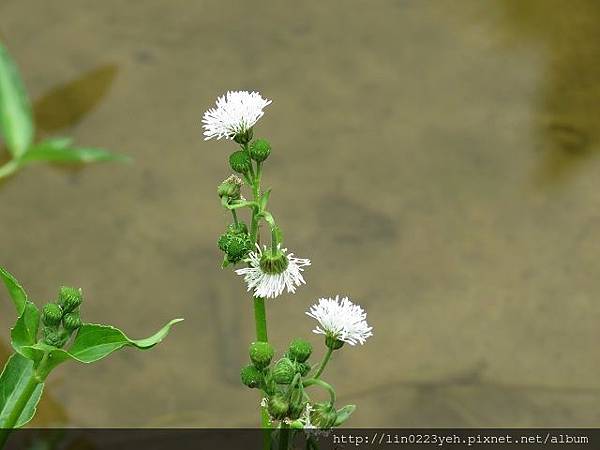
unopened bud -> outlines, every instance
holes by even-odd
[[[60,288],[59,295],[59,300],[62,307],[65,312],[71,312],[75,310],[83,302],[82,293],[81,289],[77,289],[72,287],[64,287],[64,286]]]
[[[249,351],[250,358],[254,366],[258,369],[263,369],[267,367],[270,363],[273,357],[274,353],[273,347],[269,343],[265,342],[254,342],[250,344]]]
[[[326,429],[330,428],[334,425],[337,418],[337,412],[331,403],[318,403],[314,405],[310,414],[310,420],[313,425],[318,428]]]
[[[312,352],[312,346],[309,342],[302,339],[296,339],[291,342],[288,350],[288,354],[292,360],[302,363],[306,361],[310,356]]]
[[[42,320],[44,325],[52,327],[56,327],[60,324],[63,314],[62,308],[57,304],[53,303],[49,303],[44,306],[42,313]]]
[[[288,412],[289,406],[288,402],[283,395],[279,394],[275,394],[269,398],[268,405],[268,411],[271,416],[276,419],[284,419]]]
[[[260,387],[263,379],[263,375],[261,373],[256,367],[252,365],[248,365],[242,369],[240,374],[242,383],[250,388],[256,388]]]
[[[243,151],[236,151],[230,155],[229,159],[230,167],[236,172],[244,174],[248,172],[252,166],[251,160],[247,152]]]
[[[271,152],[271,147],[268,141],[264,139],[258,139],[253,141],[249,148],[251,158],[258,162],[262,162],[267,159]]]
[[[296,368],[294,364],[287,358],[281,358],[275,365],[273,372],[273,378],[276,383],[281,384],[290,384],[292,381],[296,373]]]
[[[67,313],[63,318],[63,325],[66,330],[70,332],[74,332],[82,326],[82,323],[80,317],[78,313]]]

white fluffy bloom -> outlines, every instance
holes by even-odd
[[[275,298],[282,294],[286,287],[288,293],[294,293],[297,287],[305,283],[304,279],[302,275],[303,267],[310,265],[310,259],[295,258],[292,253],[286,254],[287,249],[280,249],[281,253],[287,260],[287,267],[280,273],[267,273],[261,267],[261,259],[264,253],[270,254],[265,245],[263,250],[257,243],[257,252],[251,252],[248,257],[249,267],[235,270],[238,275],[243,275],[248,287],[248,291],[253,290],[256,297],[271,298]]]
[[[369,327],[366,321],[366,312],[358,305],[353,304],[347,297],[342,298],[340,303],[338,295],[335,299],[327,298],[321,298],[317,304],[311,306],[309,310],[306,314],[318,321],[320,325],[313,330],[314,333],[326,335],[354,346],[358,341],[362,346],[368,337],[372,336],[372,327]]]
[[[264,114],[263,109],[271,103],[271,100],[264,99],[258,92],[236,91],[228,91],[226,94],[218,98],[215,107],[210,109],[205,112],[202,120],[204,131],[205,140],[213,138],[222,139],[220,138],[233,139],[235,135],[243,133],[250,129]]]

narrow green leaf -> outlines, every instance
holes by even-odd
[[[0,275],[6,287],[15,307],[17,311],[17,315],[21,316],[25,307],[27,300],[27,295],[24,289],[14,277],[13,275],[9,273],[6,269],[0,267]]]
[[[261,210],[264,210],[266,207],[270,197],[271,191],[271,189],[268,189],[267,191],[263,193],[260,199],[260,206]]]
[[[36,343],[40,320],[40,313],[37,307],[31,302],[27,300],[24,310],[11,331],[11,339],[13,347],[17,352],[23,354],[21,351],[21,347],[31,346]],[[25,357],[30,357],[27,353]]]
[[[32,361],[18,354],[13,354],[9,359],[0,377],[0,428],[5,428],[11,426],[7,421],[11,413],[14,409],[16,403],[20,397],[28,388],[31,389],[30,381],[34,373]],[[39,383],[35,387],[24,408],[13,427],[21,427],[30,421],[33,417],[35,413],[37,405],[41,397],[44,385],[43,383]]]
[[[2,133],[6,144],[13,157],[20,158],[27,150],[31,144],[34,134],[34,129],[31,109],[25,89],[15,64],[12,60],[5,47],[0,42],[0,130]]]
[[[120,330],[111,326],[96,324],[85,324],[79,329],[72,345],[68,350],[58,349],[42,343],[38,343],[22,349],[28,357],[36,358],[45,351],[49,352],[51,369],[65,360],[72,359],[84,363],[93,363],[126,346],[131,346],[143,350],[149,349],[162,341],[168,334],[172,326],[184,319],[174,319],[153,335],[147,338],[139,340],[133,340],[129,338]]]
[[[347,405],[337,411],[337,417],[334,426],[336,427],[341,425],[349,419],[352,414],[356,409],[356,405]]]
[[[67,141],[63,139],[59,140],[55,139],[47,140],[35,145],[23,156],[22,161],[25,163],[30,163],[42,161],[56,163],[82,163],[105,162],[115,161],[118,162],[129,162],[131,158],[121,155],[115,154],[103,149],[98,148],[76,147],[69,147]]]

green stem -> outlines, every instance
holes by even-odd
[[[7,177],[17,171],[19,167],[19,163],[15,160],[12,160],[1,166],[0,167],[0,179]]]
[[[237,228],[238,225],[238,221],[237,214],[235,209],[231,209],[232,214],[233,218],[234,224]]]
[[[272,427],[269,414],[267,408],[261,405],[261,427],[263,430],[263,450],[271,450],[271,429]]]
[[[329,392],[330,398],[331,403],[334,404],[336,399],[336,396],[335,391],[332,386],[328,383],[320,379],[312,378],[303,381],[303,386],[308,387],[312,385],[317,385],[325,389]]]
[[[260,297],[254,297],[254,310],[257,341],[268,342],[267,327],[266,314],[265,299]]]
[[[314,376],[315,379],[318,379],[324,370],[327,364],[328,363],[333,352],[332,348],[328,347],[327,352],[324,357],[315,375]]]

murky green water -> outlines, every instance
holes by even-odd
[[[272,205],[287,235],[286,245],[313,261],[305,289],[269,304],[272,339],[282,349],[291,336],[308,334],[313,325],[303,312],[319,295],[347,294],[366,306],[376,335],[362,348],[348,348],[335,357],[327,378],[338,387],[341,402],[359,404],[352,426],[597,426],[600,420],[600,364],[596,347],[600,337],[600,185],[599,180],[600,2],[515,1],[248,2],[149,0],[144,2],[4,0],[0,5],[0,33],[19,64],[34,99],[42,133],[74,135],[79,143],[103,146],[135,157],[132,166],[104,165],[73,171],[39,166],[24,171],[0,187],[1,262],[21,280],[38,303],[51,297],[61,282],[83,287],[87,297],[86,316],[98,322],[114,322],[135,337],[144,336],[171,317],[183,315],[187,322],[150,353],[123,352],[92,367],[63,367],[52,375],[39,423],[84,426],[254,426],[258,398],[238,384],[238,372],[253,334],[251,304],[237,276],[220,269],[215,239],[228,220],[214,194],[216,184],[227,175],[225,159],[232,147],[222,142],[202,142],[200,116],[219,94],[229,89],[257,89],[273,100],[256,133],[271,139],[274,149],[263,179],[273,188]],[[13,319],[8,302],[2,301],[0,324],[5,342]]]

